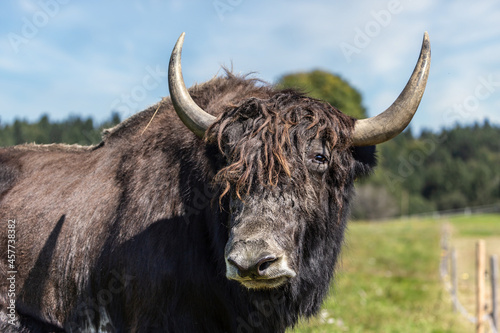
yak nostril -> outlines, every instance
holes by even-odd
[[[276,257],[271,257],[266,257],[260,260],[257,264],[257,271],[260,276],[264,275],[265,271],[275,262],[278,260]]]
[[[244,270],[234,259],[230,258],[227,259],[227,260],[229,264],[237,268],[239,272],[243,271]]]
[[[228,263],[234,267],[238,269],[238,275],[242,277],[249,277],[253,278],[263,276],[266,274],[266,270],[275,262],[279,259],[275,257],[267,255],[266,256],[254,261],[250,261],[242,260],[239,262],[231,257],[227,259]]]

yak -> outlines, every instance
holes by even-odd
[[[171,56],[168,75],[170,97],[103,132],[102,142],[94,146],[26,144],[0,149],[0,254],[0,331],[6,332],[283,332],[301,319],[317,314],[331,284],[344,236],[355,179],[369,173],[376,163],[374,146],[395,137],[407,126],[416,111],[424,92],[430,65],[430,43],[426,32],[418,62],[404,90],[388,109],[374,117],[358,120],[348,116],[327,103],[309,97],[301,91],[277,88],[254,78],[227,72],[188,90],[183,81],[180,60],[184,34],[178,39]]]

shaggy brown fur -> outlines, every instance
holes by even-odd
[[[227,75],[189,89],[197,105],[218,118],[203,141],[189,131],[178,118],[168,98],[105,132],[101,144],[91,147],[56,145],[27,145],[0,149],[0,222],[16,219],[16,307],[19,317],[19,327],[7,324],[8,284],[4,278],[0,282],[0,332],[92,331],[117,332],[283,332],[301,317],[316,314],[328,289],[342,241],[354,179],[368,172],[375,163],[373,149],[350,147],[350,135],[355,121],[328,105],[293,91],[278,91],[260,81]],[[240,227],[247,220],[252,220],[248,227],[256,231],[270,228],[269,233],[287,252],[298,275],[276,290],[249,290],[225,277],[226,266],[224,252],[237,222]],[[0,228],[0,253],[7,253],[7,228]],[[9,269],[5,255],[0,260],[0,276],[4,277]],[[248,210],[231,212],[230,203],[236,200]],[[318,163],[315,158],[318,146],[329,161]],[[146,127],[157,109],[157,114],[150,125]]]
[[[278,93],[265,99],[259,98],[252,98],[244,101],[243,105],[235,105],[228,109],[208,131],[207,141],[216,139],[220,150],[231,163],[216,174],[216,181],[222,182],[225,186],[223,194],[227,193],[233,184],[239,198],[241,190],[248,194],[256,176],[259,184],[276,186],[281,175],[291,176],[291,167],[287,159],[295,153],[296,142],[292,143],[290,138],[300,138],[304,144],[314,139],[321,139],[330,147],[334,147],[339,152],[349,149],[350,145],[349,140],[354,120],[325,103],[312,99],[294,91],[289,90]],[[228,138],[227,128],[236,124],[241,127],[238,138]],[[259,153],[252,156],[247,155],[254,150],[247,148],[258,141],[261,146]],[[231,151],[225,153],[223,147],[232,147]]]

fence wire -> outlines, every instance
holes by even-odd
[[[441,258],[440,269],[440,276],[445,288],[448,292],[452,301],[454,308],[464,317],[470,322],[477,325],[478,320],[475,315],[471,315],[459,300],[456,292],[453,287],[451,282],[446,278],[450,276],[449,271],[448,265],[449,259],[448,241],[449,237],[447,230],[443,230],[441,242],[442,251],[443,251]],[[492,333],[499,333],[493,322],[492,316],[490,313],[486,313],[482,319],[483,322],[487,322]]]

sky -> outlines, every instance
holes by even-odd
[[[17,118],[36,121],[44,114],[57,121],[76,115],[102,122],[110,118],[114,110],[124,119],[152,105],[168,94],[166,72],[171,51],[180,33],[186,32],[182,58],[184,79],[188,87],[222,74],[221,67],[225,66],[237,73],[248,74],[273,84],[284,74],[322,69],[339,75],[360,92],[369,117],[384,111],[398,96],[412,72],[418,57],[424,32],[428,30],[432,49],[431,70],[425,94],[411,125],[413,131],[429,130],[438,131],[444,127],[482,123],[487,119],[492,124],[500,125],[500,4],[498,0],[453,1],[417,0],[304,1],[292,0],[216,0],[130,1],[20,0],[1,2],[0,7],[0,122],[8,123]]]

